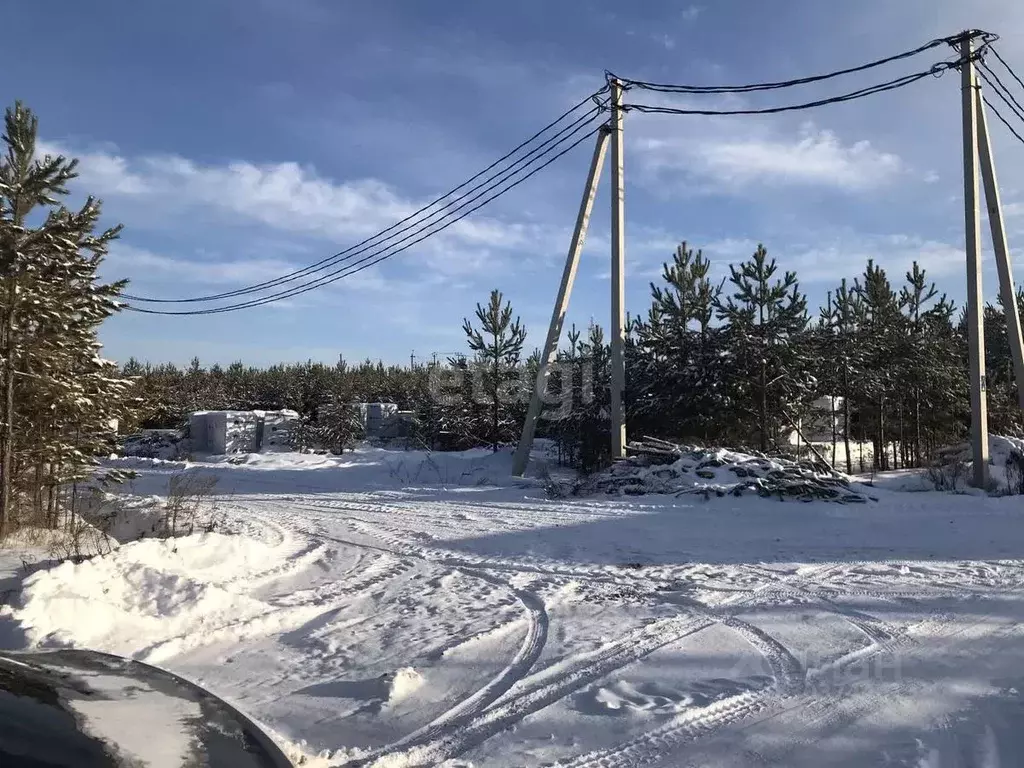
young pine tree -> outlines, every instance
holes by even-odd
[[[827,396],[840,398],[841,417],[839,430],[843,439],[846,456],[846,473],[853,473],[853,457],[850,449],[851,411],[856,394],[856,387],[862,376],[863,362],[858,334],[862,311],[859,294],[849,286],[844,278],[835,293],[828,291],[828,303],[821,310],[821,327],[825,336],[819,356],[820,363],[818,375],[821,379],[818,392]],[[835,464],[836,445],[834,441],[833,448],[833,463]]]
[[[807,326],[806,297],[800,292],[795,272],[786,272],[778,279],[776,261],[769,258],[763,246],[759,245],[751,258],[738,266],[730,266],[732,292],[725,299],[716,301],[717,316],[725,325],[727,381],[731,401],[736,405],[737,428],[748,435],[755,431],[761,451],[766,451],[775,440],[793,407],[809,397],[813,383],[807,351]]]
[[[718,409],[716,379],[718,353],[717,336],[710,323],[724,283],[715,283],[709,278],[710,263],[699,250],[695,252],[684,243],[678,246],[671,263],[663,266],[663,285],[651,284],[652,303],[646,321],[637,319],[630,326],[632,340],[636,348],[631,374],[638,420],[654,434],[661,433],[669,437],[709,437],[715,413]]]
[[[487,306],[477,304],[475,316],[479,322],[479,328],[475,328],[468,318],[464,320],[463,329],[466,334],[470,349],[475,352],[480,369],[483,392],[491,412],[490,441],[496,453],[504,435],[501,417],[503,404],[504,374],[519,363],[527,333],[517,316],[513,321],[513,312],[510,302],[503,302],[503,294],[496,289],[491,292]]]
[[[896,363],[903,348],[904,328],[906,320],[900,309],[899,296],[894,291],[884,269],[869,260],[862,278],[855,281],[855,288],[859,295],[862,308],[861,341],[865,362],[862,392],[868,406],[862,414],[862,419],[874,442],[874,464],[877,469],[885,470],[890,468],[888,449],[890,442],[896,443],[889,422],[894,410],[896,388],[901,376]]]

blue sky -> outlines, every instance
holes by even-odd
[[[110,0],[101,4],[9,3],[5,10],[5,61],[14,62],[6,99],[21,98],[39,114],[45,146],[82,158],[75,192],[101,195],[109,222],[127,227],[104,269],[108,277],[131,277],[131,293],[175,298],[224,291],[293,270],[359,241],[482,168],[601,84],[605,68],[635,79],[706,84],[782,79],[860,63],[972,26],[998,32],[1003,56],[1024,73],[1024,5],[1017,0],[864,0],[860,2],[606,2],[411,0],[182,0],[174,4]],[[954,299],[964,297],[959,87],[955,73],[870,99],[790,115],[722,118],[629,115],[626,122],[627,309],[646,312],[650,282],[681,239],[704,249],[721,275],[762,241],[783,267],[796,270],[813,303],[872,256],[899,279],[915,257]],[[155,318],[125,312],[101,331],[108,357],[184,362],[196,354],[207,363],[379,358],[398,361],[464,349],[461,321],[494,287],[503,290],[527,326],[533,346],[543,339],[588,161],[588,144],[450,232],[328,288],[276,305],[209,317]],[[608,318],[608,175],[604,177],[569,316],[579,325]],[[1024,148],[990,117],[1012,248],[1024,244]],[[949,53],[945,49],[883,71],[891,77],[927,66]],[[743,102],[758,105],[834,92],[832,85]],[[986,294],[995,295],[995,269],[986,263]],[[1024,279],[1024,254],[1017,253],[1017,279]],[[839,84],[852,88],[868,82],[853,76]]]

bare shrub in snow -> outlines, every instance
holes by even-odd
[[[1024,453],[1017,451],[1013,451],[1007,457],[1005,461],[1006,491],[1007,495],[1024,495]]]
[[[1024,439],[1007,436],[989,435],[990,477],[987,487],[981,490],[993,495],[1024,495]],[[970,485],[971,467],[971,450],[969,444],[960,444],[939,450],[937,461],[928,470],[928,477],[937,490],[965,492]]]
[[[394,462],[384,462],[388,469],[389,476],[397,482],[407,485],[411,485],[419,483],[439,485],[443,487],[472,485],[479,486],[491,484],[489,478],[479,473],[486,468],[484,462],[474,462],[467,469],[462,469],[462,462],[448,460],[444,453],[438,454],[428,453],[426,457],[417,461],[404,458]]]
[[[109,554],[115,548],[115,542],[106,532],[97,528],[72,509],[67,515],[63,529],[52,533],[47,552],[53,559],[61,562],[69,560],[78,563],[97,555]]]
[[[190,535],[198,530],[205,532],[212,532],[220,525],[220,515],[215,504],[211,498],[219,479],[216,475],[191,472],[180,472],[170,477],[165,512],[163,522],[163,533],[168,536]]]
[[[928,467],[928,478],[938,491],[963,492],[967,487],[969,468],[969,463],[961,458],[956,458]]]

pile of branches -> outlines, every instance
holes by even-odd
[[[697,494],[706,498],[732,496],[739,497],[752,492],[760,497],[807,501],[824,500],[845,503],[864,503],[868,497],[850,487],[849,479],[821,461],[799,460],[677,444],[652,438],[645,438],[628,446],[629,457],[615,463],[607,470],[577,481],[563,489],[565,495],[589,495],[601,493],[619,495],[672,494],[676,495]]]
[[[152,429],[128,436],[122,441],[121,452],[123,456],[169,460],[181,459],[188,454],[189,443],[180,430],[168,429]]]

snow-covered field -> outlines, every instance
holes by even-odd
[[[749,767],[896,766],[936,768],[1024,765],[1024,500],[890,490],[917,485],[900,482],[865,489],[875,500],[866,504],[662,496],[547,499],[538,484],[510,479],[508,454],[428,455],[367,449],[339,458],[287,454],[255,455],[236,463],[195,464],[190,470],[219,475],[217,504],[228,521],[220,532],[126,544],[104,557],[39,571],[20,585],[9,575],[10,607],[0,609],[0,645],[70,644],[134,656],[195,680],[253,716],[309,765],[640,766]],[[184,464],[134,459],[136,494],[160,494]]]

